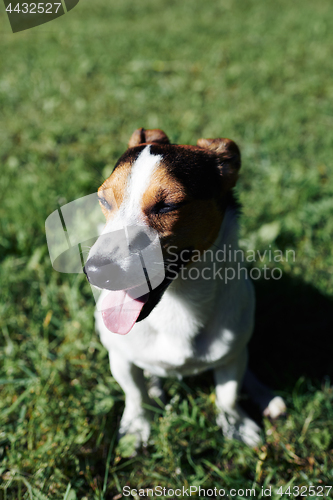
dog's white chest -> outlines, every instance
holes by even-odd
[[[132,330],[125,336],[114,334],[108,331],[103,322],[100,313],[96,313],[96,324],[103,344],[109,351],[115,349],[131,362],[153,374],[164,377],[171,376],[179,377],[196,374],[218,365],[226,361],[245,345],[251,332],[252,324],[252,288],[243,283],[241,287],[241,294],[236,290],[238,308],[232,308],[231,304],[234,300],[233,293],[229,294],[224,300],[220,300],[216,303],[216,297],[207,295],[197,282],[197,290],[192,289],[193,294],[175,293],[172,289],[167,291],[160,302],[147,319],[135,325]],[[238,314],[243,302],[247,304],[246,310],[249,314]],[[202,298],[199,303],[196,299],[197,294]],[[202,283],[203,289],[207,283]]]

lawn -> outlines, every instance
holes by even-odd
[[[121,2],[83,0],[68,14],[39,27],[12,35],[1,4],[0,31],[2,47],[0,78],[0,283],[1,287],[0,394],[0,499],[118,500],[125,485],[138,490],[152,487],[224,489],[229,498],[248,498],[252,488],[258,498],[271,486],[270,498],[312,497],[333,499],[333,490],[319,488],[333,485],[333,339],[333,166],[332,161],[333,133],[333,9],[330,1],[212,0],[209,4],[198,0]],[[139,127],[163,129],[173,142],[195,144],[199,137],[231,137],[241,147],[243,163],[237,190],[243,208],[240,220],[243,249],[295,251],[295,259],[281,262],[257,261],[256,266],[278,267],[283,273],[281,280],[256,279],[257,302],[256,327],[250,346],[250,364],[255,372],[288,402],[288,414],[274,423],[264,418],[265,444],[253,450],[235,441],[226,441],[215,424],[214,391],[211,374],[181,381],[165,381],[170,406],[156,410],[149,447],[133,458],[130,442],[117,443],[116,434],[124,402],[122,391],[110,375],[107,354],[93,329],[94,300],[83,275],[64,275],[52,270],[46,244],[44,225],[46,217],[60,205],[94,192],[111,171],[133,131]],[[220,498],[206,491],[197,498]],[[255,417],[255,411],[245,399],[244,404]]]

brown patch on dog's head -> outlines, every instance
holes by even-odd
[[[146,219],[150,226],[157,230],[161,238],[165,238],[172,235],[172,227],[179,214],[179,209],[187,200],[187,195],[185,186],[171,175],[163,164],[153,175],[149,186],[145,192],[141,201],[141,208],[146,217]],[[175,208],[168,212],[168,207]]]
[[[202,252],[210,247],[217,237],[232,190],[236,183],[240,166],[240,153],[236,144],[228,139],[199,139],[198,146],[166,145],[151,144],[151,153],[162,155],[162,161],[142,199],[142,209],[149,225],[158,231],[164,249],[171,245],[176,246],[180,251],[186,248],[191,248]],[[163,212],[164,208],[175,206],[171,211]],[[161,207],[161,214],[157,208]]]
[[[223,220],[223,216],[218,206],[214,200],[190,200],[180,208],[178,214],[173,217],[173,219],[168,221],[168,243],[165,242],[165,246],[173,245],[180,251],[188,248],[193,250],[197,250],[201,253],[210,248],[216,239]],[[164,242],[165,238],[160,240]]]
[[[98,189],[98,195],[102,211],[107,221],[115,215],[123,201],[127,183],[127,179],[131,170],[131,162],[126,161],[121,163],[118,167],[104,182]]]

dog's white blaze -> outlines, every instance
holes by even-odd
[[[162,155],[154,155],[150,153],[150,147],[148,144],[141,152],[136,160],[133,164],[127,180],[126,193],[125,191],[124,199],[115,217],[112,218],[105,226],[101,234],[105,234],[120,229],[125,228],[130,225],[137,225],[138,222],[143,221],[143,216],[141,206],[141,201],[145,192],[149,186],[153,175],[157,168],[159,163],[162,159]]]
[[[133,165],[128,179],[126,193],[121,209],[122,215],[127,224],[135,224],[142,218],[141,201],[145,192],[148,188],[151,182],[151,179],[159,164],[162,159],[162,155],[153,155],[150,151],[150,146],[146,146],[139,155]]]
[[[141,202],[144,194],[151,182],[151,179],[162,158],[162,155],[154,155],[150,153],[150,146],[146,146],[141,152],[135,162],[133,163],[132,168],[127,180],[127,184],[124,199],[115,217],[110,220],[103,229],[102,234],[112,233],[114,231],[124,229],[128,239],[127,227],[131,226],[135,226],[139,225],[145,227],[147,224],[144,219],[141,206]],[[109,259],[114,259],[124,271],[128,271],[131,263],[130,259],[117,258],[115,254],[118,245],[114,245],[116,247],[107,249]],[[155,244],[159,244],[157,239]]]

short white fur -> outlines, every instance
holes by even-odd
[[[150,185],[151,179],[159,164],[162,159],[162,155],[155,155],[151,154],[149,145],[142,150],[132,167],[128,180],[126,192],[126,195],[122,204],[121,209],[124,218],[127,224],[136,223],[140,220],[142,220],[141,202],[144,194]]]

